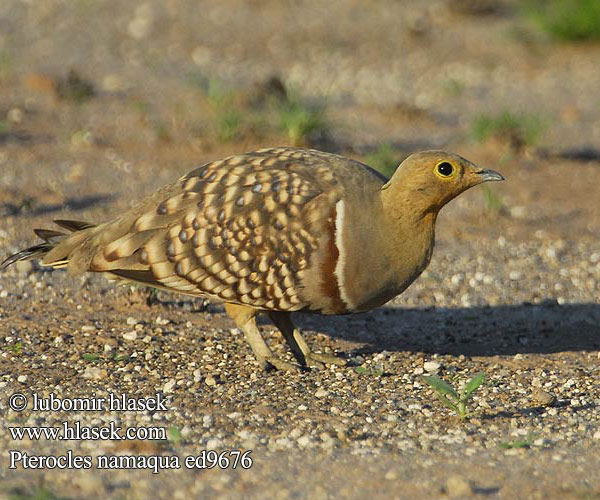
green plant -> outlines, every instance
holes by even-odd
[[[483,142],[493,137],[507,141],[513,149],[517,150],[527,145],[533,145],[539,140],[545,130],[546,126],[543,120],[539,117],[534,115],[522,113],[514,113],[505,111],[495,116],[485,115],[479,115],[475,120],[471,128],[471,134],[474,140],[479,142]]]
[[[377,377],[381,377],[384,372],[383,367],[379,365],[367,366],[362,365],[355,368],[355,372],[360,375],[365,375]]]
[[[17,341],[16,343],[7,347],[7,350],[18,356],[19,355],[21,354],[22,348],[22,343],[21,341]]]
[[[312,134],[325,133],[328,127],[328,123],[325,110],[323,106],[315,104],[310,104],[296,96],[292,96],[279,104],[279,116],[281,128],[285,131],[292,145],[298,146],[306,143]]]
[[[365,160],[367,164],[385,176],[390,178],[399,164],[398,160],[398,156],[394,151],[392,147],[389,143],[384,143],[379,145],[376,150],[365,157]]]
[[[554,39],[561,41],[577,41],[600,40],[600,2],[596,0],[530,0],[522,4],[522,13],[528,17],[544,32]]]
[[[83,360],[90,362],[98,362],[100,361],[100,357],[99,354],[93,353],[84,353],[82,356]]]
[[[4,50],[0,50],[0,80],[6,79],[12,74],[13,68],[13,61],[11,57],[8,52]]]
[[[243,119],[243,115],[236,105],[235,93],[224,86],[220,80],[212,78],[208,80],[205,90],[206,99],[212,109],[214,117],[214,126],[218,139],[223,142],[229,142],[238,138],[242,135]]]
[[[454,411],[462,419],[467,418],[470,413],[467,409],[467,404],[475,392],[483,383],[486,377],[485,373],[480,372],[469,380],[460,393],[451,385],[434,375],[430,376],[422,376],[424,382],[434,389],[435,394],[445,406]]]
[[[501,196],[499,195],[492,189],[488,186],[484,185],[481,187],[484,199],[485,208],[488,213],[496,214],[500,212],[504,208],[504,204]]]
[[[509,449],[528,448],[532,445],[536,438],[535,434],[529,433],[522,439],[511,441],[506,441],[499,444],[499,447],[503,449]]]
[[[183,438],[182,432],[181,431],[178,427],[174,426],[170,426],[167,430],[167,439],[170,443],[174,445],[178,445],[182,442]]]
[[[62,497],[57,495],[51,491],[43,487],[37,487],[33,490],[27,491],[17,488],[11,491],[8,496],[8,500],[70,500],[66,497]]]
[[[450,78],[443,83],[443,88],[446,94],[452,97],[457,97],[461,95],[465,92],[465,85],[459,81],[453,78]]]

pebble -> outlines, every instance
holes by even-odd
[[[27,275],[31,273],[33,271],[34,267],[33,263],[30,261],[18,261],[15,265],[18,273],[22,275]]]
[[[385,474],[384,478],[387,480],[394,480],[398,478],[398,475],[396,471],[394,470],[390,470]]]
[[[543,390],[538,388],[534,388],[531,393],[531,398],[533,402],[542,406],[552,406],[556,403],[557,399],[552,393]]]
[[[469,497],[473,495],[473,491],[470,484],[463,476],[455,475],[448,478],[446,482],[446,492],[450,498],[454,498]]]
[[[328,395],[328,391],[322,388],[321,388],[315,392],[315,397],[320,398],[326,397]]]
[[[216,381],[214,377],[210,375],[208,375],[205,379],[205,384],[209,386],[214,386],[216,385]]]
[[[424,363],[423,367],[426,371],[430,373],[434,373],[438,372],[441,367],[441,364],[435,361],[428,361]]]
[[[22,122],[24,115],[23,111],[19,108],[16,108],[16,107],[9,110],[6,116],[8,121],[17,124]]]
[[[99,380],[106,376],[107,374],[106,370],[98,368],[99,367],[87,367],[84,372],[83,374],[83,378],[91,380]]]
[[[218,438],[212,438],[207,441],[206,445],[206,449],[209,450],[213,450],[221,448],[223,444],[222,440]]]
[[[130,317],[127,318],[126,323],[131,326],[138,324],[138,320],[130,316]]]
[[[593,435],[593,439],[596,440],[600,440],[600,430],[597,430]]]
[[[311,441],[310,436],[306,435],[303,435],[297,439],[297,442],[300,447],[303,448],[307,447],[310,443]]]
[[[163,392],[165,393],[171,393],[176,383],[175,379],[171,379],[165,383],[163,387]]]
[[[19,377],[18,375],[17,381],[21,383],[25,383],[27,380],[27,375],[20,375]]]
[[[123,338],[128,341],[135,341],[137,338],[137,332],[134,330],[133,330],[123,334]]]

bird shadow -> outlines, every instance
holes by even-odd
[[[600,305],[592,303],[560,305],[553,300],[537,305],[530,304],[457,308],[406,308],[388,307],[367,313],[346,316],[328,317],[309,314],[299,314],[296,319],[300,328],[324,333],[332,337],[363,344],[354,354],[371,354],[384,351],[397,352],[402,351],[457,355],[489,357],[499,355],[534,354],[546,354],[569,351],[600,351]]]
[[[92,195],[75,198],[68,198],[65,202],[48,204],[46,203],[40,203],[34,198],[26,198],[18,204],[14,203],[0,203],[0,215],[7,216],[44,215],[64,210],[82,210],[104,203],[109,202],[115,199],[116,195],[108,195]]]

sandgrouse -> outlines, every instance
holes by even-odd
[[[437,214],[444,205],[465,190],[482,182],[504,180],[498,172],[478,167],[458,155],[437,151],[416,152],[404,161],[389,180],[371,168],[359,162],[333,154],[297,148],[270,148],[228,158],[201,166],[110,221],[97,225],[74,221],[54,221],[71,234],[41,229],[34,230],[44,242],[26,249],[4,260],[2,269],[19,260],[42,258],[43,266],[67,267],[70,272],[106,272],[114,277],[172,291],[223,301],[227,312],[244,333],[261,367],[286,370],[346,363],[341,358],[312,352],[289,316],[292,311],[305,311],[332,314],[363,312],[381,305],[405,290],[429,264],[434,244],[434,228]],[[276,358],[257,329],[256,314],[266,312],[285,338],[300,366]]]

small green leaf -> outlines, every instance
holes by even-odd
[[[433,388],[440,393],[450,396],[457,401],[460,399],[458,394],[452,386],[446,382],[440,379],[439,377],[433,375],[431,376],[423,376],[422,379],[429,385]]]
[[[363,375],[367,373],[367,368],[363,366],[359,366],[355,368],[355,372],[360,375]]]
[[[445,406],[458,414],[459,410],[457,406],[446,396],[440,393],[441,392],[435,392],[436,396]]]
[[[472,377],[466,385],[463,390],[462,399],[466,401],[470,398],[471,394],[481,386],[485,380],[486,375],[484,372],[480,372],[473,377]]]
[[[85,361],[94,362],[98,362],[100,359],[99,355],[95,353],[84,353],[82,356],[82,357]]]
[[[180,429],[178,427],[174,426],[170,426],[167,431],[167,438],[169,442],[175,445],[176,445],[180,444],[183,439],[182,433]]]

